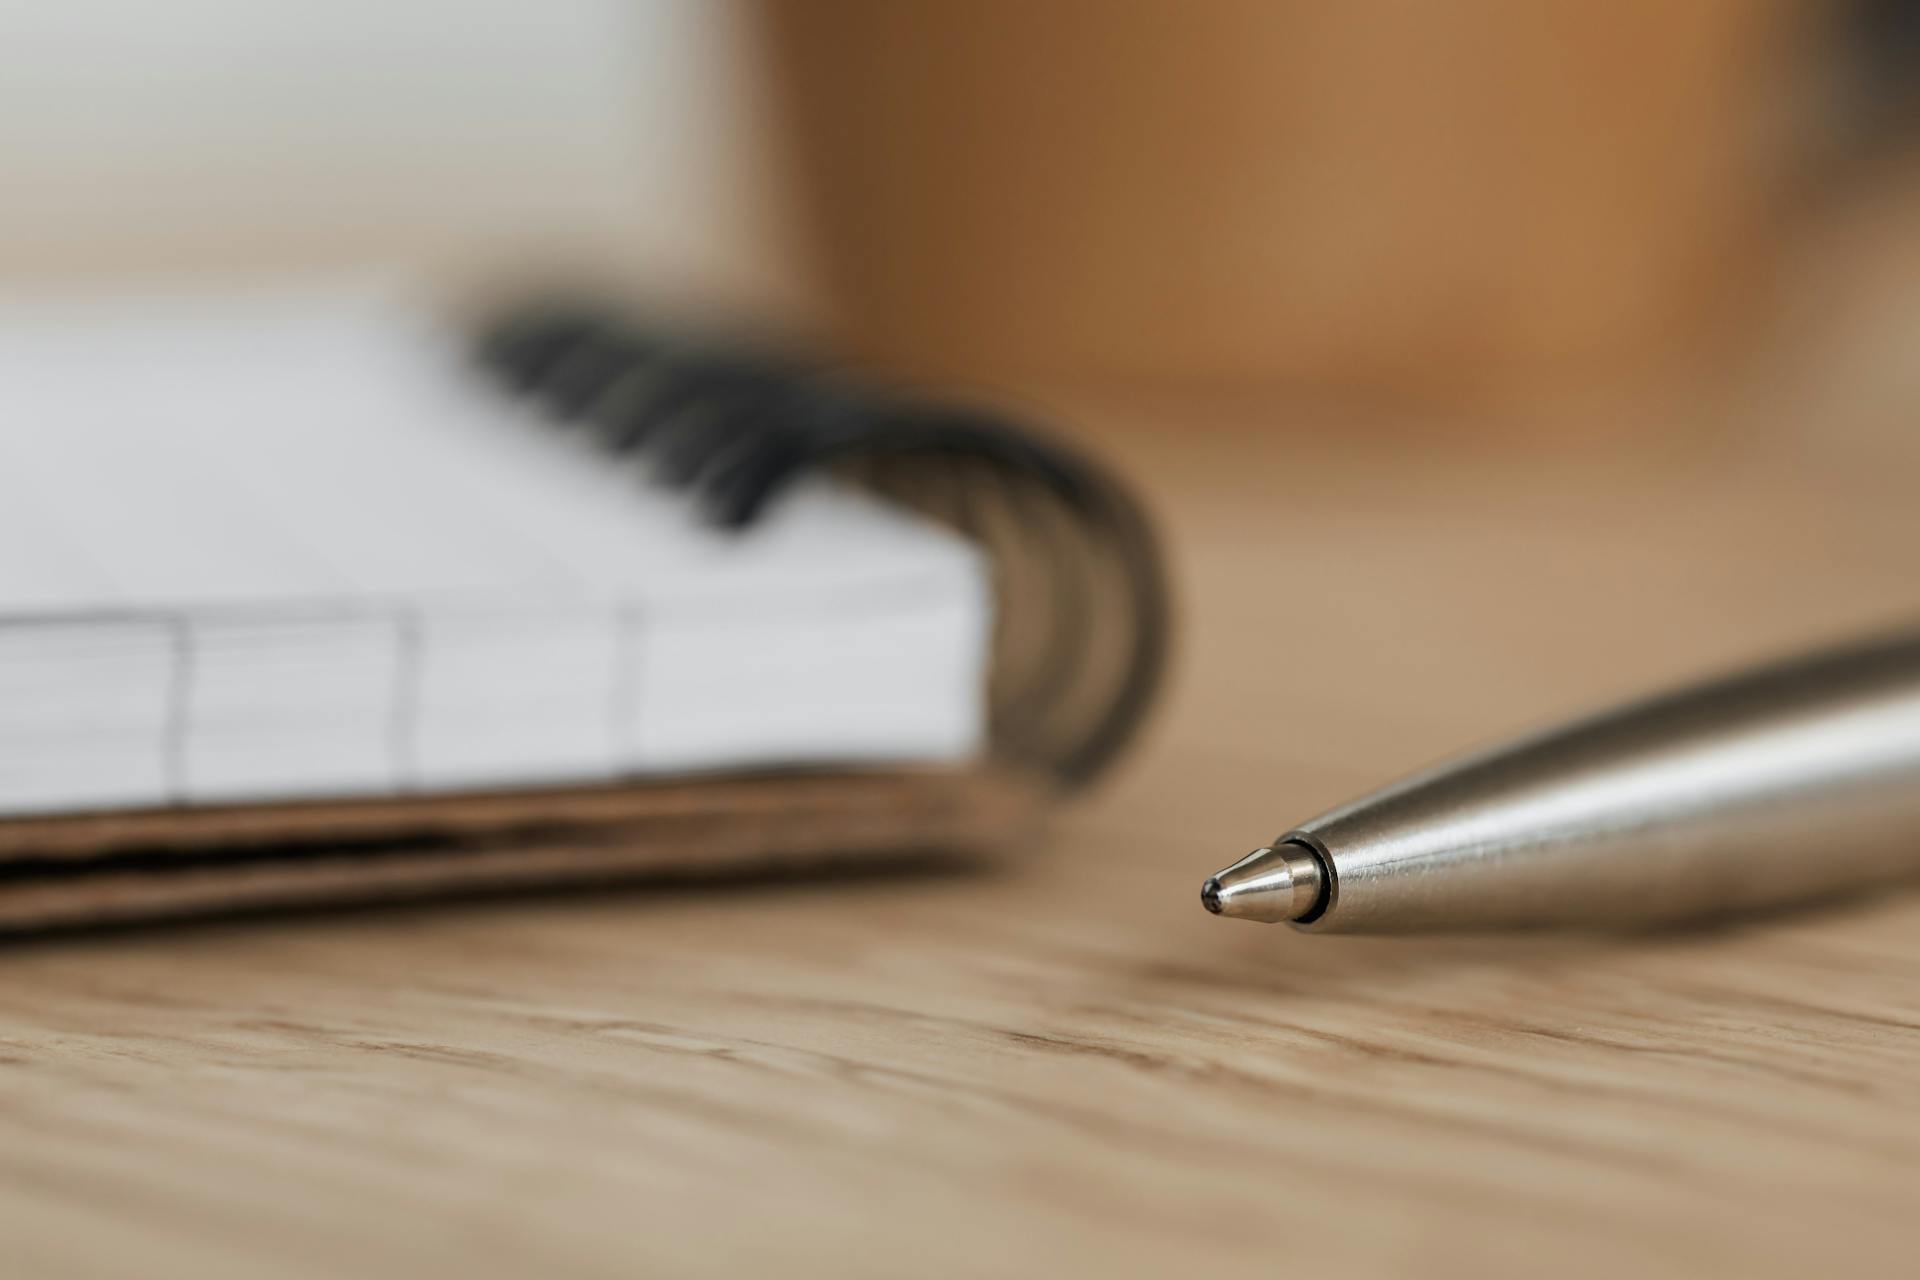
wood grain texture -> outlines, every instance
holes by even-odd
[[[1285,824],[1435,756],[1644,686],[1914,612],[1919,519],[1905,434],[1839,439],[1808,427],[1529,455],[1464,453],[1406,437],[1167,432],[1116,437],[1128,464],[1150,480],[1173,534],[1188,623],[1173,699],[1148,748],[1027,862],[968,873],[387,911],[52,939],[0,948],[0,1267],[8,1276],[1259,1275],[1781,1275],[1903,1269],[1920,1237],[1920,893],[1695,932],[1640,936],[1344,940],[1212,920],[1194,902],[1199,877]],[[1135,419],[1193,426],[1193,414],[1133,407]]]

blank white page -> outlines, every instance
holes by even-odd
[[[29,692],[0,709],[0,810],[68,803],[210,801],[593,780],[631,773],[795,763],[956,758],[977,746],[986,637],[985,568],[968,544],[902,511],[823,481],[804,485],[752,529],[736,535],[703,525],[690,504],[508,400],[467,367],[458,340],[397,289],[360,285],[317,290],[0,309],[0,669],[0,687]],[[65,648],[4,631],[60,621]]]

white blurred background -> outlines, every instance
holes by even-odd
[[[0,169],[6,188],[0,220],[0,284],[13,285],[374,265],[461,283],[511,267],[562,274],[615,271],[654,296],[715,299],[762,314],[800,305],[777,162],[765,144],[764,100],[735,0],[169,0],[162,4],[106,0],[0,0]]]
[[[206,288],[236,278],[384,268],[487,296],[554,284],[613,290],[670,313],[700,310],[806,333],[854,359],[1039,395],[1061,385],[1161,386],[1264,396],[1276,430],[1317,418],[1288,407],[1333,401],[1436,429],[1449,412],[1501,437],[1566,435],[1557,406],[1692,386],[1719,394],[1788,368],[1818,396],[1883,384],[1903,419],[1912,393],[1905,357],[1920,292],[1911,228],[1920,224],[1920,20],[1906,0],[1545,0],[1541,3],[1255,0],[380,0],[0,0],[0,290]],[[1691,413],[1640,415],[1666,431],[1694,431]]]

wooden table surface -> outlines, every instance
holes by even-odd
[[[1145,749],[1038,847],[1007,866],[961,874],[332,915],[51,939],[0,947],[0,1271],[9,1276],[1171,1275],[1798,1274],[1907,1266],[1920,1239],[1920,893],[1699,932],[1636,936],[1342,940],[1210,919],[1195,901],[1201,876],[1289,822],[1443,753],[1637,688],[1920,610],[1912,452],[1897,433],[1623,431],[1545,450],[1343,429],[1242,434],[1131,405],[1163,432],[1119,437],[1118,451],[1150,484],[1173,537],[1186,623],[1174,691]]]

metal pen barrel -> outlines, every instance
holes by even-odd
[[[1432,769],[1313,818],[1209,880],[1202,896],[1217,914],[1288,921],[1315,932],[1385,932],[1654,923],[1757,910],[1829,896],[1920,874],[1920,633],[1910,633],[1816,654],[1658,697]]]

